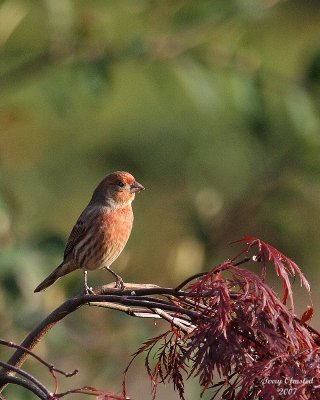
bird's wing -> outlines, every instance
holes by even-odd
[[[84,221],[82,217],[80,216],[78,220],[74,226],[69,236],[64,252],[64,259],[66,259],[72,252],[75,246],[81,239],[85,235],[86,231]]]

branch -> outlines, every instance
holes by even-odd
[[[22,346],[6,340],[0,339],[0,344],[1,344],[8,347],[19,349],[28,354],[45,366],[48,368],[51,373],[57,372],[58,373],[65,376],[66,377],[71,377],[80,372],[76,369],[73,371],[69,373],[55,367],[54,366],[54,365],[47,362],[37,355],[28,349]]]
[[[2,366],[5,370],[9,370],[13,371],[26,378],[26,380],[21,380],[20,378],[20,383],[23,381],[25,385],[21,385],[31,390],[31,386],[34,389],[38,388],[37,389],[37,393],[41,393],[45,395],[44,399],[48,399],[52,398],[52,394],[43,384],[30,374],[16,367],[4,362],[0,361],[0,366]],[[1,379],[7,380],[8,376],[10,379],[10,375],[7,375]],[[37,396],[41,398],[43,397],[39,396]],[[15,382],[18,384],[18,381]]]
[[[156,308],[155,310],[154,308],[155,313],[162,317],[162,318],[166,320],[172,324],[178,327],[184,332],[188,334],[189,333],[194,329],[194,326],[189,323],[189,324],[185,321],[184,321],[179,318],[172,317],[172,316],[161,309],[160,308]],[[186,325],[188,324],[189,326]]]
[[[135,354],[147,351],[146,365],[152,380],[156,382],[171,379],[179,392],[183,394],[183,382],[181,372],[186,370],[188,361],[194,364],[189,375],[199,376],[201,386],[206,390],[211,384],[211,372],[205,361],[209,359],[216,365],[217,371],[223,365],[222,360],[236,370],[240,382],[251,382],[250,367],[254,370],[256,357],[270,358],[276,347],[282,355],[284,346],[291,346],[295,355],[300,356],[300,349],[320,342],[319,334],[305,323],[310,319],[309,312],[304,314],[301,321],[288,310],[274,292],[265,283],[263,273],[261,277],[238,266],[252,259],[248,257],[236,262],[243,252],[235,258],[218,265],[209,272],[199,273],[188,278],[175,288],[161,287],[151,284],[140,284],[126,283],[124,289],[119,289],[110,284],[95,288],[93,294],[81,293],[67,300],[43,320],[25,339],[20,346],[0,339],[0,344],[17,349],[7,363],[0,362],[0,394],[8,383],[19,384],[18,378],[14,382],[16,372],[24,377],[23,381],[32,384],[50,399],[55,399],[70,393],[81,393],[86,390],[97,393],[95,388],[83,388],[52,395],[43,385],[20,369],[27,357],[31,355],[48,367],[57,382],[54,372],[62,373],[66,376],[72,375],[56,369],[34,354],[32,350],[41,339],[61,320],[84,305],[107,308],[123,312],[130,316],[145,318],[160,318],[170,322],[171,328],[167,332],[146,342]],[[160,343],[160,350],[154,371],[150,370],[149,359],[151,352]],[[277,266],[284,256],[274,250],[274,257],[271,261]],[[239,384],[229,383],[225,391],[232,390]],[[241,360],[245,360],[247,372],[241,369]],[[234,352],[238,354],[239,363],[235,365]],[[294,263],[286,258],[289,268]],[[263,259],[257,259],[264,269]],[[263,369],[263,361],[257,367]],[[261,303],[263,307],[255,307]],[[313,357],[317,361],[318,354]],[[228,374],[223,374],[227,380]],[[247,320],[246,315],[251,315]]]
[[[82,387],[84,388],[80,388],[69,390],[68,391],[56,394],[54,398],[59,399],[69,394],[85,394],[93,396],[96,396],[97,400],[98,399],[104,400],[102,399],[111,400],[130,400],[130,398],[126,396],[120,395],[114,393],[101,391],[91,387]]]
[[[33,393],[42,400],[48,400],[48,398],[47,394],[40,390],[37,386],[32,383],[25,380],[19,377],[13,376],[7,376],[6,379],[6,383],[9,384],[14,384],[25,388]],[[5,398],[0,395],[0,399]],[[51,398],[53,399],[52,395]]]
[[[210,272],[208,271],[204,271],[206,272],[201,272],[193,275],[184,280],[183,282],[178,285],[175,289],[177,292],[181,291],[182,288],[192,281],[196,279],[204,276],[208,274]],[[247,262],[251,260],[253,258],[251,257],[245,257],[245,258],[237,262],[233,262],[234,260],[233,258],[232,262],[234,266],[238,266]],[[216,273],[220,272],[219,268],[216,268]]]
[[[154,311],[160,309],[166,313],[160,316],[180,328],[183,326],[183,331],[188,331],[188,326],[191,320],[200,317],[197,312],[173,304],[172,301],[150,296],[169,296],[178,298],[184,296],[185,292],[177,290],[173,288],[165,288],[154,285],[140,284],[132,284],[130,283],[125,285],[125,290],[115,289],[112,284],[99,287],[94,290],[94,294],[81,294],[67,300],[44,319],[25,339],[12,356],[9,360],[7,364],[19,369],[23,364],[29,355],[32,355],[31,351],[48,332],[60,321],[68,315],[84,305],[102,306],[107,308],[111,308],[126,312],[129,315],[140,317],[147,312],[153,314],[155,318],[159,317],[159,312]],[[0,394],[7,383],[7,376],[16,374],[14,369],[3,368],[0,372]],[[179,314],[180,319],[172,317],[169,313]],[[187,320],[182,322],[181,316],[187,316]]]

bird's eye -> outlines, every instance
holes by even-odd
[[[119,183],[118,181],[118,186],[121,187],[125,186],[124,185],[124,183],[120,181]]]

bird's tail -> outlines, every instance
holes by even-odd
[[[70,272],[76,268],[72,268],[72,264],[68,263],[61,263],[50,275],[35,288],[34,292],[39,292],[49,287],[50,286],[57,280],[62,276]]]

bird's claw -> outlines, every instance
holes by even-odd
[[[115,288],[122,290],[125,288],[124,282],[122,278],[118,277],[115,284]]]
[[[95,294],[95,292],[94,292],[92,287],[86,286],[85,287],[85,294],[89,295],[90,294]]]

